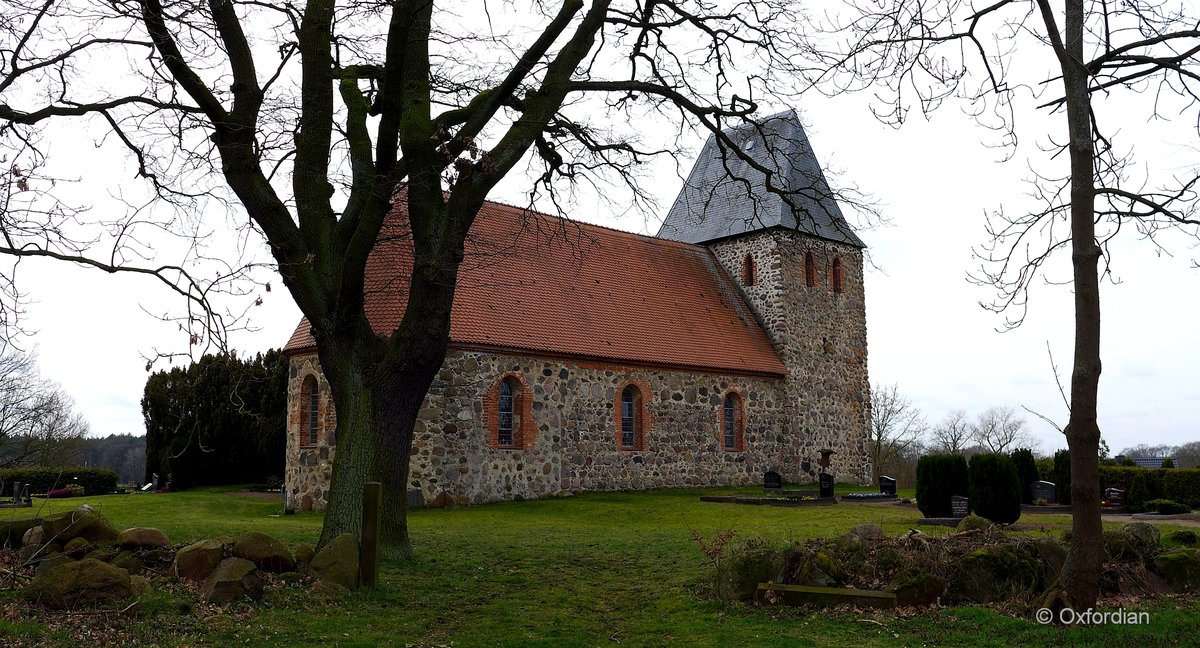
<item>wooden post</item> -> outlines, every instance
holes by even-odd
[[[379,563],[379,530],[381,525],[382,503],[382,484],[378,482],[365,482],[363,488],[361,537],[360,544],[360,585],[369,588],[374,588],[377,583]]]

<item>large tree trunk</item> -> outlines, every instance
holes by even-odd
[[[1089,78],[1083,62],[1083,0],[1066,0],[1065,57],[1059,57],[1062,64],[1069,133],[1069,148],[1071,172],[1071,203],[1070,210],[1075,317],[1074,360],[1071,379],[1071,412],[1065,432],[1071,454],[1072,542],[1061,579],[1071,603],[1076,611],[1094,607],[1099,594],[1099,581],[1102,564],[1102,533],[1098,469],[1098,450],[1100,435],[1097,419],[1097,394],[1101,371],[1100,348],[1100,302],[1098,272],[1099,248],[1095,239],[1094,210],[1094,154],[1090,99],[1087,86]]]
[[[321,361],[334,396],[337,418],[337,442],[324,522],[319,542],[321,546],[342,533],[360,534],[362,515],[362,485],[370,480],[383,483],[383,517],[381,544],[385,557],[406,558],[412,554],[406,521],[406,497],[412,430],[421,403],[411,406],[411,398],[387,398],[400,392],[395,371],[379,372],[382,362],[381,345],[377,339],[373,341],[364,340],[359,352],[346,355],[321,352]],[[374,352],[362,352],[363,347],[375,347]]]
[[[319,545],[343,533],[359,534],[361,527],[363,482],[378,481],[383,485],[381,545],[384,558],[408,559],[412,555],[407,523],[407,495],[413,433],[426,393],[444,362],[458,270],[463,258],[463,238],[479,206],[471,203],[463,213],[454,214],[442,202],[438,185],[423,187],[410,186],[406,203],[407,220],[394,218],[380,236],[407,238],[397,227],[411,232],[413,266],[408,287],[406,312],[398,328],[385,338],[373,331],[360,304],[354,304],[346,321],[330,323],[316,334],[320,364],[332,391],[337,417],[337,439],[332,478]]]

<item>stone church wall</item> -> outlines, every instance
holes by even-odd
[[[424,504],[446,505],[541,497],[574,492],[719,485],[761,484],[762,472],[774,468],[793,481],[801,480],[799,448],[783,416],[781,380],[764,377],[742,377],[615,366],[524,356],[452,350],[428,394],[416,426],[410,476],[410,499],[419,491]],[[322,508],[334,449],[324,441],[316,448],[301,448],[300,389],[305,376],[315,368],[315,355],[293,356],[289,395],[292,408],[289,419],[287,490],[294,503]],[[489,446],[486,396],[501,375],[515,371],[532,395],[530,413],[536,432],[531,448],[499,449]],[[629,383],[643,385],[651,396],[645,404],[645,440],[641,450],[618,450],[615,411],[619,390]],[[719,420],[723,395],[729,388],[738,391],[745,403],[744,451],[723,450]]]

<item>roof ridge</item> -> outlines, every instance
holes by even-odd
[[[565,216],[555,215],[500,201],[486,199],[483,204],[516,210],[520,210],[523,214],[561,221],[574,225],[611,232],[629,237],[633,237],[656,244],[666,244],[679,247],[699,250],[708,249],[703,245],[662,238],[657,236],[627,231],[610,226],[576,219]]]

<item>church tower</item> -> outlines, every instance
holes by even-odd
[[[797,466],[805,459],[816,463],[822,449],[833,450],[831,470],[839,481],[865,482],[870,479],[868,440],[870,409],[863,274],[865,246],[844,218],[795,111],[787,111],[723,131],[723,138],[710,136],[657,236],[708,247],[745,295],[789,373],[780,388],[786,414],[781,437],[788,462],[783,474],[798,476]]]

